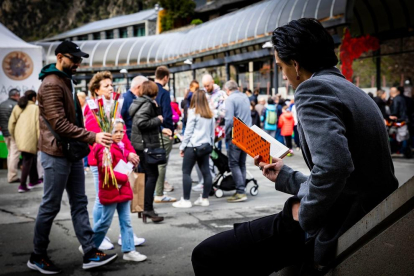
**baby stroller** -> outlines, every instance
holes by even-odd
[[[233,180],[232,174],[228,165],[228,157],[225,155],[218,149],[214,147],[212,152],[209,157],[212,159],[214,166],[218,172],[214,178],[211,193],[210,191],[210,196],[214,195],[218,198],[222,198],[224,194],[223,191],[229,191],[237,189]],[[253,182],[253,187],[250,188],[250,194],[255,197],[258,193],[258,189],[259,185],[257,184],[257,180],[253,177],[249,171],[246,171],[248,177],[246,177],[246,190],[248,183]]]
[[[403,153],[404,157],[408,159],[413,157],[412,150],[409,141],[410,136],[407,125],[405,121],[399,122],[391,120],[387,120],[386,125],[388,131],[391,153]]]

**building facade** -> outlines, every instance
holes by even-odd
[[[408,0],[395,1],[391,0],[378,1],[374,0],[355,1],[350,0],[264,0],[214,19],[187,30],[143,37],[114,38],[105,40],[79,41],[81,49],[91,55],[82,63],[77,76],[83,87],[96,71],[108,70],[114,73],[116,84],[122,85],[126,83],[124,76],[118,72],[122,69],[128,69],[128,79],[140,74],[152,77],[156,67],[162,65],[168,66],[172,73],[170,87],[176,97],[182,97],[191,79],[201,80],[203,74],[209,72],[220,86],[228,79],[235,79],[243,89],[258,89],[261,94],[268,95],[279,93],[286,97],[293,95],[293,91],[283,79],[275,66],[272,48],[263,48],[263,44],[270,41],[272,31],[294,19],[305,17],[317,18],[331,34],[339,48],[344,32],[344,28],[348,28],[354,38],[368,34],[379,39],[381,49],[365,53],[358,59],[354,61],[354,74],[352,81],[366,91],[375,91],[380,88],[387,88],[398,83],[410,87],[414,69],[414,1]],[[34,43],[44,48],[44,62],[49,63],[54,61],[53,53],[59,42],[42,42]]]

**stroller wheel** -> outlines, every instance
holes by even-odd
[[[256,196],[258,193],[258,186],[255,186],[250,189],[250,193],[252,196]]]
[[[222,190],[221,189],[217,189],[215,192],[215,196],[218,198],[224,197],[223,196],[224,194]]]

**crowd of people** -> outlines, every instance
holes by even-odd
[[[165,218],[154,210],[154,204],[170,203],[177,208],[190,208],[194,205],[205,207],[210,205],[209,199],[214,175],[209,157],[214,148],[221,150],[224,144],[236,190],[226,201],[232,203],[246,201],[246,153],[231,142],[233,118],[238,116],[247,126],[256,125],[290,149],[288,156],[293,156],[294,143],[297,149],[302,148],[311,170],[315,166],[325,166],[326,157],[312,158],[320,153],[312,146],[324,146],[333,153],[343,149],[342,161],[335,160],[334,165],[348,161],[346,169],[333,166],[332,170],[344,176],[334,182],[342,187],[347,186],[345,181],[354,167],[350,153],[345,147],[343,126],[335,115],[345,111],[341,109],[329,111],[340,103],[334,99],[330,106],[319,107],[316,98],[307,102],[305,88],[307,82],[315,85],[306,89],[315,91],[318,87],[328,93],[331,88],[321,85],[317,79],[333,77],[337,84],[352,90],[336,69],[327,69],[335,65],[335,55],[319,68],[314,68],[311,62],[296,60],[301,66],[290,62],[294,56],[275,56],[285,76],[299,90],[297,101],[303,106],[297,111],[295,99],[284,99],[279,95],[272,96],[260,95],[259,90],[240,91],[238,83],[230,79],[220,88],[208,73],[200,81],[192,80],[179,105],[166,89],[170,75],[168,68],[161,66],[156,69],[153,81],[141,75],[134,78],[128,91],[124,94],[120,117],[114,121],[112,133],[103,132],[88,103],[89,100],[101,98],[105,112],[112,106],[114,89],[112,75],[109,71],[97,72],[89,82],[89,93],[75,91],[73,77],[83,58],[88,57],[76,44],[65,40],[55,49],[56,63],[45,66],[40,73],[42,84],[37,92],[28,89],[21,98],[20,92],[14,89],[9,92],[9,99],[0,104],[0,124],[8,149],[8,181],[21,183],[17,192],[26,192],[43,182],[44,193],[35,225],[33,251],[27,264],[29,268],[45,274],[53,274],[62,271],[48,258],[47,251],[52,223],[59,211],[64,190],[68,193],[75,232],[80,244],[79,250],[83,256],[83,268],[88,269],[108,264],[117,258],[117,254],[106,254],[103,250],[113,249],[114,245],[106,235],[116,210],[119,218],[120,232],[118,243],[122,248],[123,260],[141,262],[148,257],[136,251],[136,247],[144,243],[145,239],[136,235],[131,224],[130,207],[133,194],[127,175],[117,172],[109,171],[117,185],[110,181],[109,185],[103,185],[106,167],[103,163],[104,150],[108,148],[114,166],[120,162],[131,162],[137,172],[145,173],[145,189],[143,221],[162,222]],[[256,221],[254,225],[241,224],[233,230],[207,240],[197,247],[193,255],[193,265],[197,275],[209,275],[207,265],[218,256],[236,251],[239,246],[250,248],[253,239],[246,228],[263,235],[276,224],[284,224],[287,217],[295,234],[287,240],[297,243],[296,249],[302,250],[305,233],[317,233],[324,226],[314,224],[314,215],[307,211],[314,202],[324,197],[323,192],[311,184],[306,189],[299,185],[309,180],[300,173],[292,178],[293,170],[283,165],[279,158],[272,164],[257,164],[271,181],[287,182],[290,186],[283,187],[279,185],[277,189],[299,196],[288,201],[286,210],[274,217]],[[406,133],[399,132],[400,140],[409,144],[409,138],[413,133],[413,101],[404,96],[400,87],[392,87],[389,100],[383,90],[374,98],[385,121],[405,122]],[[176,135],[182,138],[178,153],[182,158],[182,180],[183,194],[180,200],[168,195],[178,183],[169,183],[165,175]],[[89,221],[85,188],[85,169],[92,172],[96,195],[93,210],[93,227]],[[89,146],[89,154],[83,159],[69,161],[61,144],[65,141]],[[355,90],[366,111],[357,106],[344,95],[345,100],[366,119],[353,118],[364,126],[376,111],[362,94]],[[336,141],[329,146],[320,144],[316,137],[321,133],[311,128],[322,128]],[[198,185],[193,188],[191,174],[194,166],[198,173]],[[300,208],[304,221],[301,228],[293,221],[301,221],[298,213],[287,213]],[[264,260],[275,254],[259,240],[258,244],[268,255]],[[20,154],[23,160],[20,179],[16,171]],[[202,193],[193,203],[190,199],[192,190]],[[234,242],[229,236],[235,231],[242,238]],[[281,28],[280,33],[273,43],[277,45],[277,39],[285,39]],[[332,191],[335,196],[346,202],[348,198]],[[353,142],[362,133],[355,133],[348,141]],[[331,122],[321,122],[319,118],[332,117]],[[321,194],[316,199],[309,195],[310,191]],[[247,255],[243,249],[232,257]],[[296,24],[311,25],[316,23],[304,21]],[[274,267],[263,266],[263,271],[271,271]],[[330,206],[324,203],[319,206],[327,210]],[[335,135],[330,131],[332,127],[339,130]],[[319,181],[316,171],[312,181]],[[389,183],[395,183],[395,179],[388,176]],[[154,154],[162,155],[162,160],[155,158]],[[39,150],[41,166],[37,166]],[[380,158],[389,160],[385,152]],[[391,190],[387,185],[384,194]],[[267,230],[260,232],[265,225]]]

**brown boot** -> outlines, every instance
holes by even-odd
[[[154,223],[158,223],[164,220],[164,217],[160,216],[154,212],[154,210],[150,211],[144,211],[142,215],[143,221],[145,223],[147,223],[147,217],[149,217]]]

